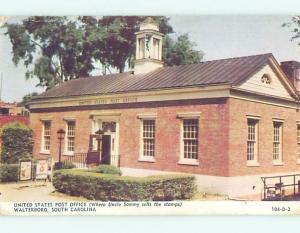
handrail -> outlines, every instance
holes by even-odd
[[[300,179],[299,181],[300,174],[290,174],[292,175],[271,176],[261,177],[261,179],[264,185],[263,192],[263,200],[268,200],[267,194],[269,191],[270,190],[274,189],[280,192],[280,193],[275,195],[280,198],[281,201],[284,196],[285,198],[285,190],[282,188],[287,187],[293,187],[293,196],[295,197],[296,195],[296,186],[298,186],[298,192],[297,194],[299,194],[300,190],[299,183],[300,185]],[[268,185],[266,181],[269,180],[273,180],[274,183],[274,179],[279,179],[279,182],[277,183],[273,186]],[[283,183],[284,179],[283,181],[284,178],[293,178],[293,181],[291,181],[285,184]],[[296,184],[296,177],[298,178]]]
[[[262,179],[265,178],[276,178],[283,177],[287,177],[300,176],[300,174],[292,174],[294,175],[289,175],[275,176],[271,176],[261,177]]]

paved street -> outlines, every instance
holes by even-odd
[[[16,202],[47,201],[65,201],[78,200],[82,201],[82,198],[70,197],[63,194],[53,193],[54,189],[51,183],[37,182],[29,182],[27,183],[18,183],[0,184],[0,191],[1,193],[0,198],[0,202]]]

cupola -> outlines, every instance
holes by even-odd
[[[146,73],[154,70],[163,66],[162,57],[162,40],[163,34],[159,32],[159,28],[157,23],[151,17],[147,17],[140,25],[139,31],[135,33],[136,37],[136,54],[134,64],[134,74]]]

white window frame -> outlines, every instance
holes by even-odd
[[[249,167],[255,166],[259,166],[259,161],[258,163],[259,155],[259,119],[261,118],[257,117],[247,117],[247,166],[251,166]],[[249,143],[253,143],[253,159],[251,160],[249,160]],[[251,129],[255,131],[254,132],[252,136],[252,139],[249,135],[250,131],[249,133],[250,122],[253,122],[254,124],[254,128]],[[254,135],[254,139],[253,137]]]
[[[157,123],[156,118],[156,114],[138,114],[138,119],[140,119],[140,150],[139,157],[138,161],[149,162],[156,162],[155,156],[156,148],[156,129]],[[143,135],[144,131],[144,121],[146,121],[147,120],[154,121],[154,139],[153,137],[154,143],[154,156],[145,156],[144,153],[144,139]]]
[[[193,165],[198,166],[199,164],[199,156],[200,158],[199,148],[200,142],[199,144],[200,130],[200,113],[198,112],[196,113],[178,113],[177,116],[181,120],[180,125],[180,158],[178,164],[189,165]],[[184,121],[186,120],[197,120],[198,127],[197,130],[197,159],[189,158],[184,158]]]
[[[51,146],[51,132],[52,122],[49,120],[42,120],[42,132],[40,153],[45,154],[50,154]],[[46,123],[50,123],[50,128],[49,143],[49,150],[45,149],[45,125]]]
[[[296,134],[297,138],[296,137],[297,142],[296,142],[297,144],[297,154],[296,152],[297,156],[297,163],[300,164],[300,122],[297,122],[297,129],[296,127],[297,131],[297,136]]]
[[[65,138],[64,142],[65,140],[64,151],[64,155],[70,155],[70,156],[74,155],[75,147],[75,140],[76,136],[75,138],[76,132],[76,121],[73,119],[65,119],[66,123],[65,130]],[[74,134],[73,138],[74,142],[74,150],[72,151],[70,151],[68,147],[69,139],[68,133],[69,127],[69,123],[72,122],[74,123]]]
[[[273,135],[272,142],[272,151],[273,165],[275,166],[279,166],[283,165],[282,151],[283,147],[283,123],[285,123],[281,120],[273,120],[273,132],[272,137]],[[279,135],[278,133],[279,140],[275,139],[275,124],[276,124],[280,125],[279,130]],[[275,147],[275,143],[279,145],[278,148],[278,159],[274,159],[275,151],[274,152]]]

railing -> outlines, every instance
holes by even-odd
[[[87,153],[76,153],[73,155],[67,156],[69,155],[63,155],[62,160],[65,161],[72,163],[77,167],[75,168],[85,168],[89,165],[92,166],[96,166],[103,163],[101,162],[99,158],[99,152],[95,151],[91,151]],[[120,156],[118,155],[111,155],[110,162],[110,164],[117,167],[120,166]]]
[[[292,174],[294,175],[273,176],[265,177],[261,177],[262,180],[264,185],[263,195],[262,200],[287,200],[292,199],[292,200],[299,196],[300,196],[300,174]],[[267,181],[271,181],[272,183],[271,184]],[[287,189],[290,188],[292,189]]]
[[[96,151],[89,151],[87,154],[87,161],[86,159],[87,164],[92,165],[99,165],[100,163],[100,152]]]
[[[120,165],[120,155],[111,155],[111,159],[110,164],[114,166],[119,167]]]
[[[75,153],[74,155],[70,156],[63,156],[63,160],[69,162],[73,163],[76,167],[77,168],[86,168],[87,166],[87,153]]]

